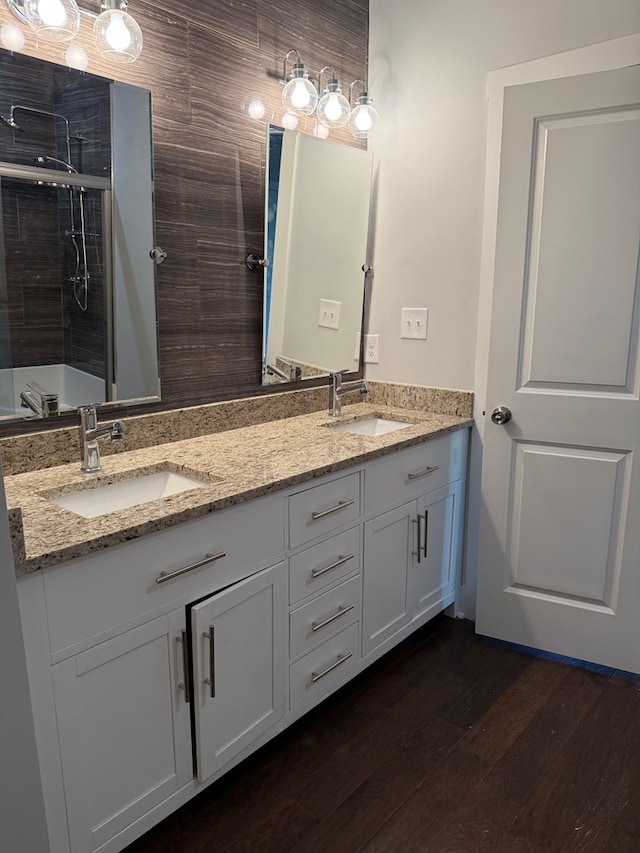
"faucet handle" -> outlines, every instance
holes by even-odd
[[[121,421],[114,421],[111,427],[110,437],[112,441],[119,441],[123,440],[124,435],[125,431],[125,424]]]

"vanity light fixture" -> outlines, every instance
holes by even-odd
[[[304,69],[299,52],[295,49],[290,49],[285,56],[283,66],[283,78],[284,88],[282,94],[282,101],[286,111],[306,115],[312,115],[318,103],[318,93],[314,84],[309,78],[309,73]],[[291,71],[287,74],[287,64],[292,54],[295,54],[296,61]]]
[[[317,105],[317,118],[319,123],[330,129],[338,129],[343,127],[347,124],[350,114],[350,103],[342,93],[342,89],[332,66],[326,65],[321,69],[318,80],[318,85],[320,89],[323,73],[329,69],[332,76]]]
[[[357,99],[355,107],[352,108],[348,123],[349,128],[352,134],[356,138],[368,138],[372,136],[377,129],[380,122],[380,115],[376,108],[372,106],[372,99],[370,98],[366,89],[366,85],[363,80],[357,79],[350,84],[349,91],[349,102],[352,103],[354,85],[360,85],[362,93]]]
[[[83,16],[94,20],[94,37],[97,49],[103,57],[121,63],[129,63],[137,60],[142,48],[142,33],[138,24],[127,11],[127,0],[102,0],[99,14],[80,8],[75,0],[6,0],[6,4],[15,16],[28,25],[37,38],[54,43],[69,42],[77,35],[80,25],[80,17]]]

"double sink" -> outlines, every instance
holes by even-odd
[[[81,487],[63,494],[42,494],[53,503],[85,518],[95,518],[116,511],[130,508],[211,484],[222,482],[222,478],[198,476],[174,470],[168,463],[160,469],[131,472],[129,478],[107,483],[97,480],[84,482]],[[327,427],[338,432],[360,436],[377,437],[414,425],[407,422],[393,420],[374,414],[354,419],[325,424]]]

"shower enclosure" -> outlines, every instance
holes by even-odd
[[[0,418],[49,417],[83,404],[157,398],[159,394],[153,250],[153,190],[150,95],[148,91],[0,50]]]

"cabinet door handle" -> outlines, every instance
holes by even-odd
[[[350,554],[352,555],[344,556],[340,555],[338,560],[327,566],[319,569],[313,569],[311,572],[311,578],[315,579],[334,569],[339,567],[343,565],[354,557],[354,554]]]
[[[425,510],[424,516],[425,522],[424,548],[424,556],[426,560],[428,557],[428,537],[429,515],[429,510]]]
[[[161,584],[181,575],[199,568],[227,556],[225,552],[221,552],[214,555],[207,553],[203,559],[177,570],[170,572],[162,571],[155,581],[156,584]]]
[[[312,520],[318,520],[324,518],[345,508],[354,504],[355,500],[352,500],[345,501],[341,501],[335,506],[326,510],[319,512],[312,512]]]
[[[318,681],[327,675],[335,669],[344,663],[353,656],[353,652],[348,654],[339,656],[337,660],[326,668],[320,672],[312,672],[311,677],[311,682],[314,683]]]
[[[319,622],[312,622],[312,632],[317,632],[337,619],[354,609],[354,604],[347,607],[340,607],[338,611],[329,617]]]
[[[412,481],[429,475],[434,472],[439,470],[440,465],[434,466],[429,466],[424,469],[420,471],[408,474],[408,480]]]
[[[191,699],[190,677],[189,666],[189,661],[187,643],[187,631],[183,629],[181,632],[181,636],[176,636],[177,643],[181,644],[182,648],[183,681],[178,683],[178,687],[184,692],[184,697],[185,703],[190,703]]]
[[[417,557],[417,563],[420,564],[421,562],[422,542],[421,544],[421,530],[420,517],[416,517],[418,518],[412,519],[413,524],[417,524],[417,551],[412,551],[412,556]]]
[[[203,633],[203,637],[208,640],[209,652],[209,677],[204,679],[204,682],[210,686],[210,697],[215,698],[215,625],[209,625],[209,631]]]

